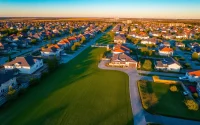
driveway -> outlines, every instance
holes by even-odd
[[[140,76],[137,71],[136,69],[127,69],[111,67],[106,67],[105,64],[108,61],[101,61],[98,66],[101,69],[110,70],[114,70],[121,71],[128,74],[129,76],[129,87],[131,104],[132,108],[132,112],[134,117],[134,125],[146,125],[146,123],[156,123],[164,125],[200,125],[200,123],[199,121],[195,121],[182,119],[170,117],[162,116],[158,115],[154,115],[149,113],[144,110],[141,103],[139,93],[138,95],[138,90],[137,81],[141,79],[145,79],[150,80],[150,77],[146,76]]]
[[[104,63],[108,61],[101,61],[98,66],[101,69],[112,70],[116,70],[124,72],[128,74],[129,76],[129,87],[131,102],[132,110],[134,118],[134,125],[146,125],[145,114],[144,114],[145,112],[142,107],[139,94],[138,92],[137,81],[140,80],[141,76],[139,76],[136,69],[126,69],[120,68],[106,67]]]

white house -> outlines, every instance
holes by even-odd
[[[149,44],[156,45],[157,44],[157,40],[154,38],[149,38],[147,39],[143,39],[141,42],[141,44]]]
[[[113,54],[113,56],[111,58],[109,65],[112,66],[120,66],[124,67],[137,68],[137,61],[133,60],[132,58],[127,55],[123,53],[119,53],[121,54]]]
[[[178,62],[171,57],[166,57],[168,58],[164,58],[164,59],[160,61],[156,61],[155,65],[155,69],[159,70],[168,71],[176,72],[180,72],[180,70],[182,67]]]
[[[0,96],[7,93],[9,89],[10,86],[13,88],[17,86],[16,75],[15,77],[15,72],[12,71],[14,70],[3,70],[5,71],[1,71],[0,74]]]
[[[62,49],[57,48],[54,46],[50,46],[52,47],[45,48],[41,50],[41,56],[46,57],[54,56],[59,57],[61,54]]]
[[[181,42],[176,42],[175,46],[176,44],[176,47],[185,47],[185,44]]]
[[[186,75],[185,75],[188,79],[190,82],[200,82],[200,70],[195,70],[197,71],[186,72]]]
[[[126,37],[123,35],[116,35],[114,38],[114,43],[121,44],[126,43]]]
[[[41,59],[35,59],[31,56],[28,56],[24,57],[16,57],[16,59],[12,61],[5,64],[4,65],[5,69],[9,70],[10,69],[15,69],[15,68],[19,70],[20,73],[27,74],[31,74],[38,70],[39,69],[43,66],[43,60]]]
[[[172,56],[173,54],[173,49],[169,47],[165,47],[164,45],[164,47],[160,47],[158,51],[159,53],[159,55],[164,56]]]

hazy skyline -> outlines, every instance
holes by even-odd
[[[141,0],[85,0],[27,0],[0,0],[0,16],[3,17],[116,17],[139,18],[159,18],[190,19],[200,19],[200,0]]]

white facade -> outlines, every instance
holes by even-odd
[[[126,43],[126,40],[116,39],[118,40],[114,40],[114,44],[115,43],[121,44]]]
[[[55,52],[45,52],[41,51],[41,56],[47,57],[52,56],[60,57],[58,56],[60,56],[60,52],[62,51],[58,50]]]
[[[200,82],[200,76],[191,75],[188,73],[186,73],[186,76],[190,82]]]
[[[13,65],[12,66],[4,65],[5,69],[10,70],[8,69],[13,69],[17,68],[20,72],[20,73],[27,74],[32,74],[33,73],[43,66],[43,61],[41,58],[40,60],[36,59],[35,62],[35,64],[31,66],[22,66],[18,63],[16,63]]]
[[[173,51],[160,51],[159,49],[159,55],[164,56],[173,56]]]

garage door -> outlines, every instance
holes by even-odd
[[[137,68],[137,64],[135,63],[129,63],[129,67],[132,68]]]

